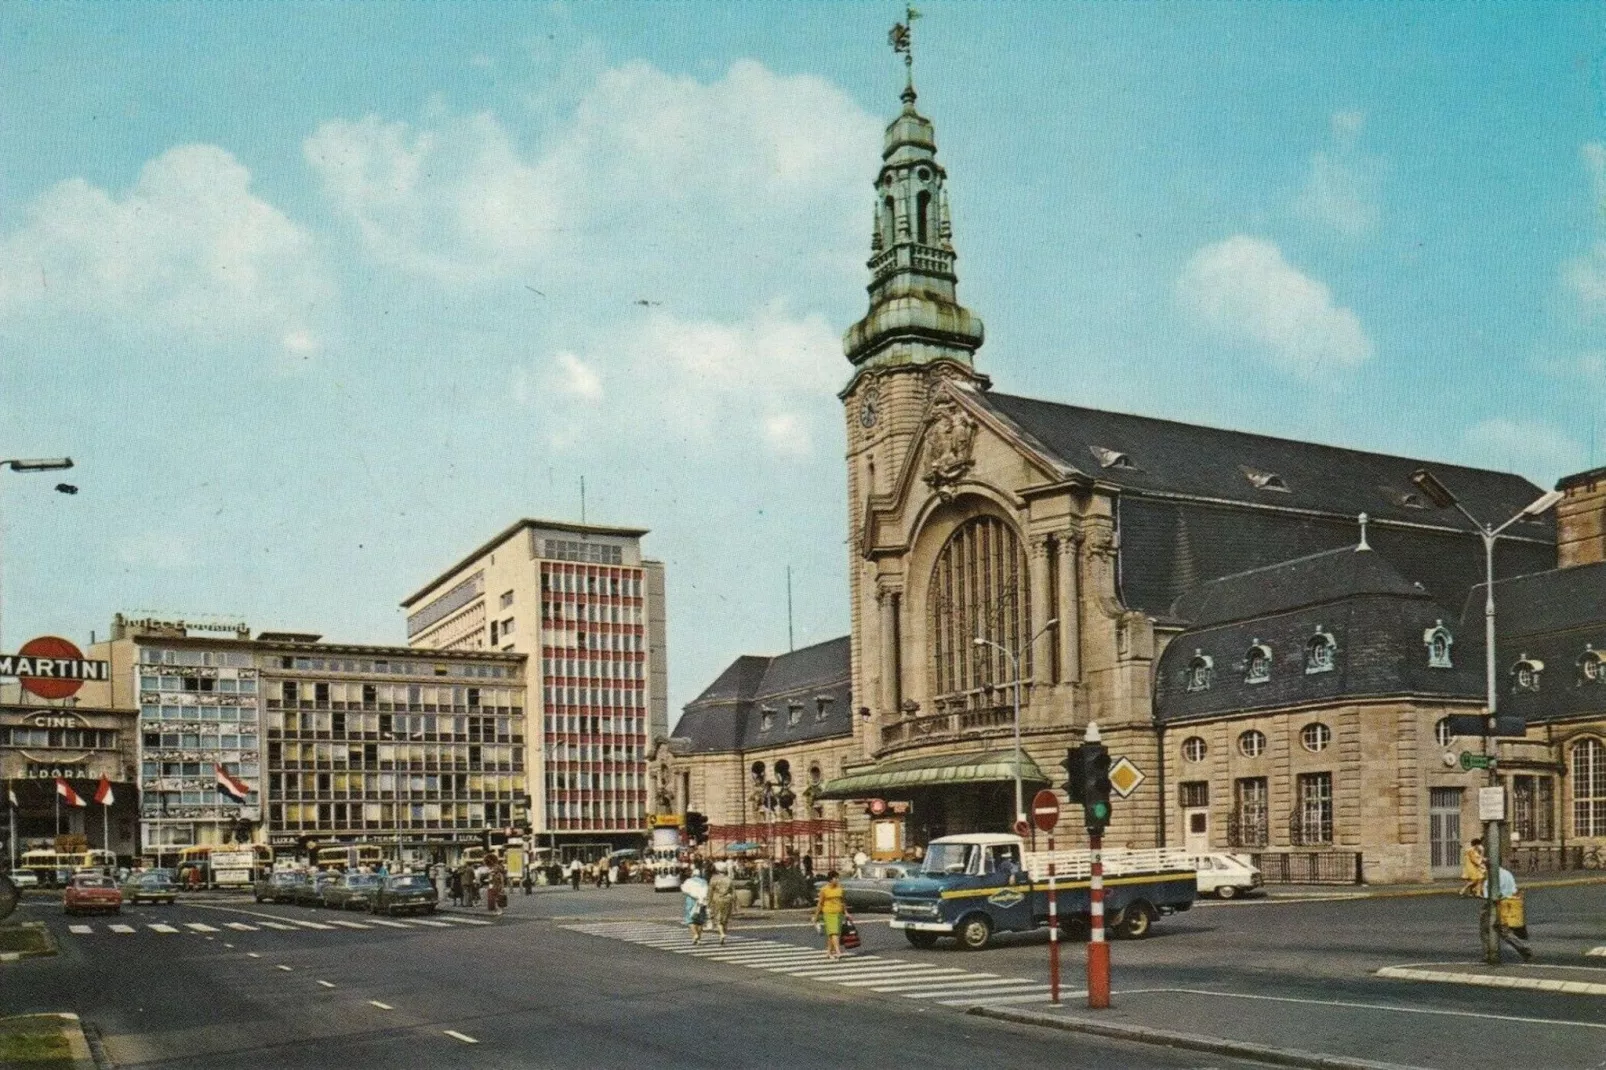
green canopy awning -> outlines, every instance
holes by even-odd
[[[1013,782],[1015,775],[1013,752],[990,751],[936,756],[886,763],[874,768],[823,782],[813,793],[815,799],[849,799],[888,796],[899,797],[915,789],[990,782]],[[1020,761],[1020,776],[1024,784],[1047,785],[1051,782],[1029,755],[1022,753]]]

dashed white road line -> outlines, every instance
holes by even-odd
[[[259,953],[252,952],[248,952],[246,956],[251,958],[256,959],[261,957]]]
[[[292,972],[293,968],[288,965],[280,964],[275,967],[279,970],[286,972]]]
[[[439,914],[438,917],[442,920],[459,924],[479,926],[487,926],[496,924],[490,920],[461,917],[451,914]]]
[[[350,929],[362,930],[366,930],[371,927],[367,924],[343,920],[331,919],[330,924]]]
[[[136,931],[132,926],[125,924],[109,924],[108,929],[114,933],[123,934],[131,934]]]
[[[94,933],[93,927],[89,925],[78,924],[68,925],[69,932],[80,935],[86,935]]]
[[[238,931],[257,931],[259,927],[240,922],[229,922],[225,924],[227,928]]]
[[[1606,946],[1602,946],[1593,948],[1587,951],[1585,955],[1592,956],[1606,956]]]
[[[210,933],[215,933],[220,930],[215,927],[203,923],[193,922],[184,923],[185,927],[195,932]]]
[[[259,923],[262,927],[278,931],[296,931],[296,926],[277,922],[263,921]]]
[[[406,923],[388,919],[370,918],[368,924],[388,927],[405,929],[410,927]]]
[[[422,918],[414,918],[409,920],[409,924],[443,928],[450,928],[451,926],[445,922]],[[478,1041],[469,1041],[476,1043]]]
[[[371,1005],[381,1010],[390,1011],[396,1009],[391,1005],[387,1004],[377,1000],[368,1000],[367,1002]]]
[[[449,1036],[468,1044],[478,1044],[479,1040],[454,1030],[444,1030],[445,1035]]]
[[[147,928],[159,933],[170,934],[179,933],[178,929],[170,925],[163,923],[152,923],[147,925]]]
[[[316,983],[320,986],[331,989],[336,987],[333,983],[322,980],[318,980]]]

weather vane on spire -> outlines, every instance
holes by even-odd
[[[915,98],[912,76],[913,55],[912,50],[912,23],[922,15],[912,5],[906,7],[906,20],[900,23],[896,23],[888,33],[888,41],[894,52],[903,54],[907,76],[906,88],[903,95],[905,101],[912,104]]]

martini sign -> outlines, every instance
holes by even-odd
[[[28,641],[14,654],[0,654],[0,677],[16,677],[23,688],[35,695],[47,699],[62,699],[75,695],[85,681],[108,681],[110,676],[109,661],[86,659],[81,650],[68,640],[53,636],[43,636]]]

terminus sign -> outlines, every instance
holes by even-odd
[[[67,640],[51,635],[28,640],[16,654],[0,654],[0,677],[16,677],[23,688],[40,697],[50,699],[66,698],[75,694],[85,681],[107,681],[111,678],[109,661],[85,659],[81,650]]]

